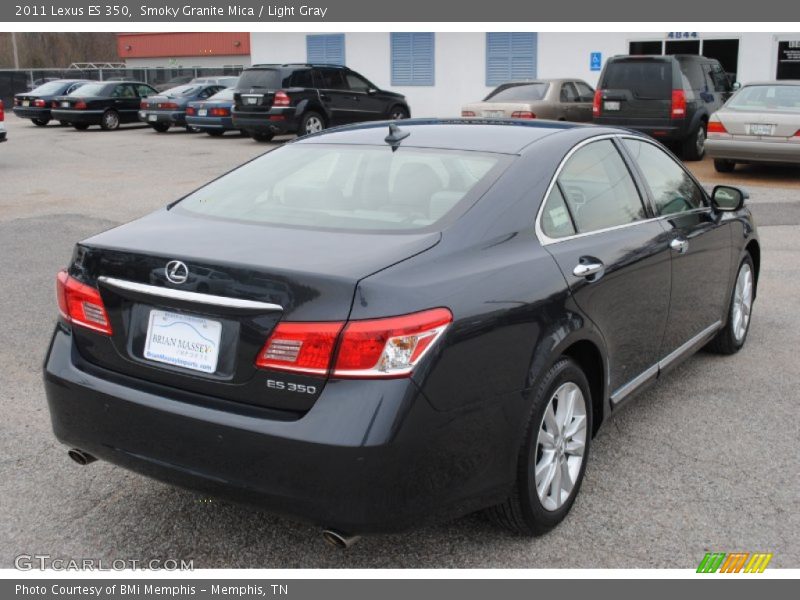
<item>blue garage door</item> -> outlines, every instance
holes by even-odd
[[[391,33],[391,83],[395,86],[434,86],[434,52],[435,38],[433,33]]]
[[[537,47],[537,33],[486,33],[486,84],[494,86],[512,80],[532,79],[536,77]]]
[[[345,65],[345,38],[344,34],[324,34],[322,35],[307,35],[307,61],[310,63],[320,63]]]

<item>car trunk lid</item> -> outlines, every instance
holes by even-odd
[[[110,338],[76,327],[74,333],[80,353],[91,363],[114,371],[191,392],[266,407],[301,411],[308,409],[325,385],[325,376],[313,376],[256,369],[254,360],[279,321],[345,321],[349,315],[358,280],[438,244],[438,232],[402,235],[354,234],[274,227],[217,220],[163,211],[91,238],[79,245],[69,274],[99,288],[114,332]],[[272,388],[268,381],[293,381],[307,390],[300,394]],[[182,284],[171,281],[171,275],[186,275]],[[179,261],[186,270],[170,271]]]

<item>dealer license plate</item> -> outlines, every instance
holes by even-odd
[[[750,124],[749,129],[750,135],[770,136],[773,135],[773,125],[769,124]]]
[[[62,101],[61,104],[62,107],[69,108],[70,104],[68,101]]]
[[[483,111],[483,116],[491,118],[504,117],[505,113],[502,111]]]
[[[198,116],[204,117],[202,116],[207,116],[207,109],[199,109],[198,112]]]
[[[214,373],[217,368],[222,327],[221,322],[204,318],[158,310],[150,310],[144,353],[145,359],[207,373]]]
[[[151,122],[156,122],[157,120],[157,115],[153,114],[152,114],[148,116],[148,120]]]
[[[620,102],[618,101],[608,101],[604,102],[604,109],[610,111],[619,111],[620,109]]]
[[[22,103],[22,106],[26,107],[30,106],[30,101],[26,100],[25,99]]]

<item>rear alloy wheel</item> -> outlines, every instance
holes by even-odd
[[[325,129],[325,123],[322,116],[315,112],[309,111],[304,114],[300,121],[299,132],[300,135],[306,135],[319,132]]]
[[[749,329],[752,311],[752,307],[755,296],[755,282],[752,258],[747,254],[741,263],[733,289],[727,321],[723,327],[709,344],[709,349],[716,353],[728,355],[738,352],[744,346]]]
[[[725,159],[714,159],[714,166],[716,171],[722,173],[729,173],[734,171],[737,164],[733,161]]]
[[[76,130],[83,131],[88,129],[89,125],[85,123],[74,123],[73,126]]]
[[[151,125],[151,126],[156,132],[163,133],[167,132],[170,128],[170,125],[167,123],[156,123]]]
[[[32,119],[32,121],[36,126],[42,127],[47,126],[50,120],[51,119],[38,118]]]
[[[685,160],[692,161],[701,161],[705,154],[706,128],[706,124],[702,122],[697,129],[686,139],[682,142],[682,155]]]
[[[530,422],[519,453],[517,480],[514,489],[505,502],[489,509],[488,514],[493,521],[515,533],[529,536],[540,535],[552,529],[566,517],[578,492],[585,472],[592,432],[591,397],[587,379],[578,365],[570,358],[562,357],[547,372],[535,391]]]
[[[114,130],[118,129],[120,125],[120,120],[119,115],[116,111],[112,110],[108,110],[102,115],[100,124],[102,129],[107,131]]]
[[[252,139],[258,142],[268,142],[272,140],[275,135],[271,132],[257,132],[253,131],[251,135]]]
[[[410,118],[407,110],[400,106],[396,106],[391,109],[390,114],[390,120],[400,120]]]

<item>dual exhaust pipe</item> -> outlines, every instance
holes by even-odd
[[[349,534],[333,529],[324,529],[322,533],[323,539],[332,546],[339,549],[346,549],[351,547],[362,538],[361,536]],[[68,451],[69,458],[79,465],[84,466],[96,461],[97,458],[80,449],[74,448]]]

